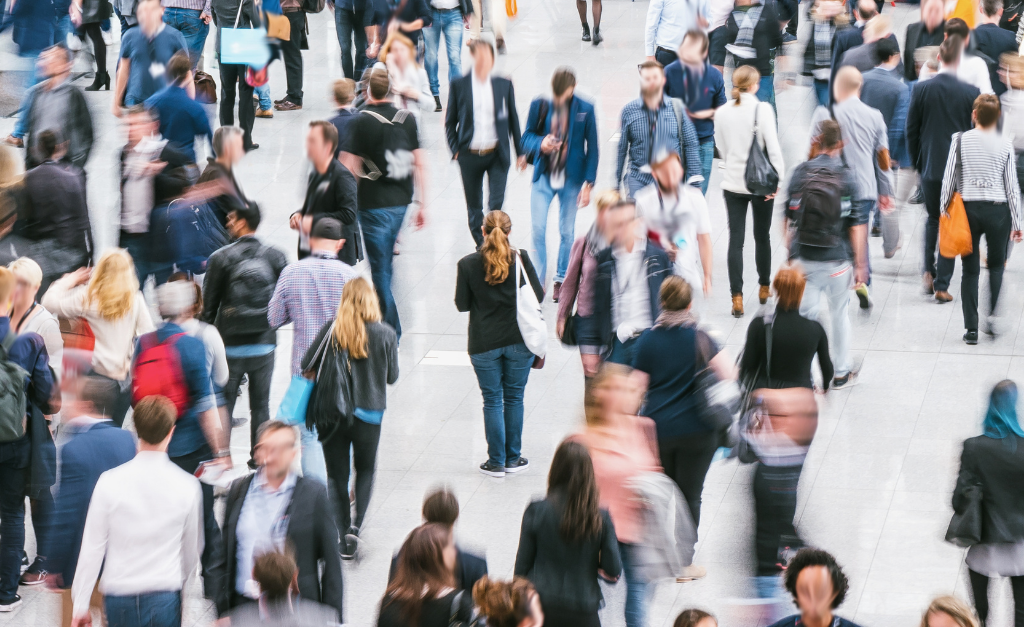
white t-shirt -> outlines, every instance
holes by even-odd
[[[638,216],[642,218],[648,230],[658,233],[666,247],[670,244],[676,246],[675,273],[691,283],[691,287],[696,291],[701,288],[703,275],[696,236],[711,233],[711,221],[706,201],[700,190],[689,185],[681,184],[677,194],[671,196],[660,194],[657,182],[638,191],[635,196]]]

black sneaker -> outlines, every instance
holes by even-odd
[[[48,573],[45,567],[45,563],[43,559],[37,557],[27,569],[22,574],[19,581],[20,585],[28,586],[37,585],[44,583]]]
[[[527,470],[529,467],[529,461],[525,458],[521,457],[515,462],[510,464],[506,463],[505,472],[508,473],[515,473]]]
[[[843,389],[851,387],[857,382],[855,373],[851,372],[843,376],[834,378],[832,384],[832,389]]]
[[[435,95],[434,97],[435,103],[435,112],[441,112],[443,108],[442,109],[442,104],[439,95]]]
[[[488,476],[499,478],[503,478],[506,473],[506,467],[495,465],[488,461],[480,465],[479,468],[480,472]]]
[[[604,39],[600,32],[599,28],[595,27],[593,31],[592,45],[596,46],[603,42]]]
[[[910,198],[908,201],[909,204],[919,205],[924,203],[923,192],[919,186],[914,194]]]
[[[359,541],[358,534],[358,529],[353,527],[345,535],[341,543],[341,558],[344,560],[354,560],[358,552]]]
[[[583,30],[582,41],[587,42],[591,42],[591,32],[589,26],[589,24],[584,22],[582,25]]]
[[[977,330],[967,330],[963,337],[964,342],[968,345],[978,345],[978,334]]]
[[[870,233],[872,237],[881,237],[882,235],[882,231],[879,225],[877,224],[876,224],[872,226]]]
[[[11,597],[0,599],[0,612],[11,612],[20,606],[22,602],[21,597],[16,594]]]

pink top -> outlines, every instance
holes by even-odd
[[[600,505],[609,511],[619,541],[626,543],[636,543],[640,541],[642,532],[641,507],[634,494],[627,486],[628,481],[639,473],[651,471],[660,471],[654,424],[651,419],[642,417],[624,417],[624,424],[612,426],[588,427],[574,438],[588,447],[593,462],[597,485],[600,492]]]

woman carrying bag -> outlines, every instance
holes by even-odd
[[[524,412],[523,396],[532,364],[542,365],[546,330],[539,316],[539,301],[543,299],[543,289],[526,251],[512,248],[508,239],[511,228],[510,216],[500,210],[487,213],[482,227],[484,242],[479,251],[462,258],[458,263],[455,305],[460,312],[469,312],[468,350],[482,393],[484,404],[485,435],[488,445],[488,460],[478,467],[483,474],[498,478],[528,469],[529,461],[521,455],[521,440]]]
[[[990,577],[1010,577],[1013,596],[1016,627],[1024,627],[1024,489],[1024,431],[1019,422],[1017,412],[1018,390],[1014,382],[1005,379],[993,388],[983,424],[983,434],[964,441],[960,469],[952,500],[955,515],[946,538],[962,546],[969,543],[966,559],[974,602],[981,624],[985,624],[989,613],[988,586]],[[961,524],[964,519],[975,521],[969,525]]]
[[[386,388],[397,381],[399,374],[397,335],[391,327],[381,321],[380,305],[374,287],[364,277],[356,277],[345,284],[335,320],[324,325],[302,360],[302,372],[331,370],[350,373],[351,413],[331,432],[319,431],[329,479],[333,482],[335,499],[338,509],[338,527],[344,535],[341,553],[343,559],[353,559],[357,553],[359,531],[366,513],[372,490],[376,457],[387,396]],[[350,467],[354,463],[355,483],[356,517],[352,519],[349,489]],[[309,410],[313,421],[317,421],[318,404],[311,399]],[[314,396],[319,392],[314,384]]]
[[[759,303],[765,304],[770,294],[771,248],[770,233],[775,197],[778,185],[778,173],[784,172],[784,164],[777,132],[775,116],[771,108],[758,100],[756,94],[761,76],[752,66],[746,65],[736,69],[733,75],[733,101],[716,111],[715,140],[723,161],[725,170],[721,184],[726,205],[729,230],[728,270],[732,303],[731,313],[735,317],[743,317],[743,252],[748,204],[752,208],[755,248],[755,261],[759,286]],[[769,167],[774,169],[775,179],[774,189],[752,189],[750,158],[763,159],[765,150]]]

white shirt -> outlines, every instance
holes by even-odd
[[[653,324],[650,311],[650,298],[644,259],[646,247],[646,238],[638,236],[630,253],[621,247],[615,247],[612,252],[615,262],[615,268],[612,280],[613,325],[621,341],[631,335],[648,328]]]
[[[297,480],[297,476],[291,472],[275,491],[267,486],[265,471],[260,470],[253,478],[242,505],[236,528],[236,553],[237,557],[235,591],[240,594],[252,598],[259,598],[259,586],[252,578],[252,570],[256,555],[275,550],[284,550],[286,540],[288,524],[287,510],[291,502]]]
[[[153,592],[182,590],[186,581],[196,573],[204,543],[201,487],[198,480],[171,462],[165,452],[140,451],[133,460],[101,474],[92,495],[84,530],[81,552],[72,589],[75,617],[89,613],[90,600],[102,564],[103,572],[99,588],[104,595],[131,596]]]
[[[760,144],[766,148],[769,160],[780,176],[780,180],[784,177],[785,169],[773,109],[765,103],[761,103],[754,94],[742,93],[739,107],[733,99],[715,111],[715,141],[725,164],[725,169],[720,186],[724,190],[739,194],[749,194],[745,180],[746,165],[752,142],[755,114],[757,121],[757,128]]]
[[[711,234],[711,221],[706,201],[700,190],[689,185],[681,184],[677,193],[670,195],[662,193],[659,200],[659,189],[656,182],[639,190],[635,195],[637,214],[643,219],[647,229],[658,233],[665,245],[670,243],[676,247],[675,273],[688,281],[695,290],[703,284],[703,275],[697,240],[697,235]]]
[[[478,80],[475,72],[471,72],[471,84],[472,88],[474,131],[470,146],[471,150],[484,150],[494,148],[498,142],[496,124],[494,94],[490,75],[482,82]]]
[[[392,101],[397,108],[410,110],[419,125],[422,115],[422,111],[434,111],[434,101],[430,89],[428,78],[425,70],[414,62],[410,61],[403,70],[398,68],[394,62],[383,66],[388,72],[392,90]],[[397,93],[397,88],[404,90],[411,88],[418,92],[418,100],[413,100]],[[380,66],[379,61],[375,68]]]
[[[728,18],[734,7],[734,2],[730,0],[710,0],[708,3],[708,14],[707,18],[709,23],[708,31],[710,32],[726,25]]]
[[[673,51],[677,50],[688,30],[699,30],[697,23],[697,15],[707,15],[706,0],[651,0],[646,18],[645,39],[645,55],[650,56],[655,55],[656,49],[660,47]]]
[[[962,81],[978,88],[982,94],[993,94],[988,66],[982,59],[976,56],[962,53],[960,59],[960,63],[957,70],[957,78]]]
[[[433,8],[441,10],[448,10],[458,8],[461,6],[459,0],[431,0],[430,4]]]
[[[150,217],[154,204],[154,177],[144,173],[144,168],[158,159],[167,141],[158,135],[142,139],[126,156],[124,166],[124,182],[122,188],[122,197],[121,228],[128,233],[144,233],[149,231]]]

